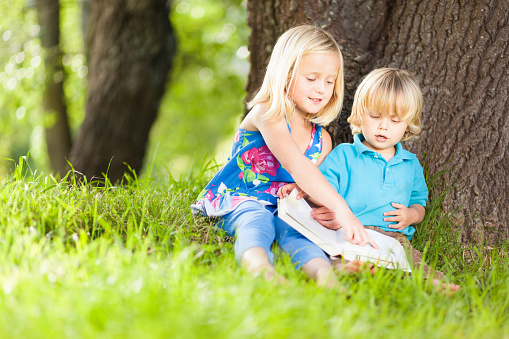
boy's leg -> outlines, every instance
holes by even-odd
[[[396,239],[404,246],[408,253],[411,253],[412,257],[411,265],[418,269],[422,268],[425,275],[426,279],[431,279],[432,284],[438,287],[446,296],[454,293],[459,290],[460,290],[460,286],[452,283],[446,283],[447,279],[444,273],[435,270],[426,264],[422,262],[422,256],[420,252],[412,247],[407,237],[402,234],[398,232],[387,232],[382,230],[378,227],[370,226],[366,226],[366,229],[371,229]]]
[[[264,208],[261,204],[255,201],[246,201],[238,205],[236,209],[222,218],[216,225],[224,230],[231,236],[235,235],[234,251],[236,259],[243,268],[247,271],[256,275],[260,273],[265,272],[266,279],[271,279],[276,274],[272,265],[274,259],[274,255],[270,248],[274,240],[275,236],[274,217],[272,213]]]
[[[412,247],[411,243],[406,236],[398,232],[391,232],[385,231],[378,227],[374,226],[365,226],[366,229],[370,229],[388,236],[394,238],[400,242],[411,257],[410,260],[410,264],[418,270],[422,267],[425,276],[440,280],[445,280],[446,278],[445,274],[439,271],[435,270],[426,264],[422,260],[422,255],[419,251]]]

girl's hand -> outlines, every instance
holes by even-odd
[[[327,228],[336,230],[342,228],[346,231],[345,240],[351,243],[363,246],[369,243],[373,248],[378,249],[378,246],[367,232],[365,228],[356,217],[352,213],[350,220],[346,220],[347,218],[341,224],[336,218],[336,213],[327,207],[323,206],[323,207],[314,208],[311,214],[320,224]]]
[[[293,184],[288,184],[283,186],[279,188],[277,194],[279,198],[283,198],[285,197],[293,191],[296,187],[299,192],[296,197],[297,201],[298,200],[304,197],[307,197],[307,194],[295,183],[291,183]]]
[[[397,223],[388,225],[389,228],[402,230],[407,227],[411,225],[419,222],[423,220],[424,214],[424,207],[420,205],[413,205],[409,207],[402,204],[396,203],[390,203],[396,210],[385,212],[383,216],[393,216],[384,218],[384,221],[395,222]]]
[[[345,240],[353,244],[356,244],[360,246],[363,246],[369,243],[373,248],[378,249],[378,246],[367,232],[365,228],[356,217],[352,213],[352,218],[349,220],[345,218],[341,222],[342,226],[346,233]]]

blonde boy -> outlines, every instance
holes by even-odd
[[[395,238],[403,244],[411,253],[414,264],[419,265],[422,259],[420,253],[412,248],[409,241],[416,230],[412,225],[421,222],[424,216],[428,193],[422,167],[415,155],[403,149],[400,141],[416,137],[421,131],[421,115],[423,100],[418,83],[414,76],[405,71],[391,68],[383,68],[372,71],[362,82],[356,91],[351,115],[348,119],[354,136],[354,144],[339,144],[326,158],[319,168],[331,185],[345,200],[355,215],[365,227]],[[315,257],[327,257],[319,248],[282,221],[278,221],[276,229],[277,239],[280,246],[292,256],[292,259],[299,267]],[[333,212],[324,207],[313,210],[313,216],[323,225],[329,228],[336,229],[340,227]],[[441,281],[445,276],[426,265],[423,270]],[[293,187],[289,185],[280,191],[283,197]]]

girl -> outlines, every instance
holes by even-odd
[[[343,95],[343,61],[339,47],[330,33],[314,26],[304,25],[290,29],[279,38],[272,53],[261,88],[248,106],[249,112],[241,123],[236,135],[229,160],[199,195],[197,202],[192,207],[193,211],[209,216],[220,217],[217,226],[223,229],[231,236],[236,235],[234,249],[236,258],[243,268],[255,275],[263,272],[266,279],[273,279],[275,271],[272,265],[274,257],[270,247],[275,238],[274,212],[277,206],[277,190],[286,183],[295,182],[312,197],[335,212],[339,224],[346,229],[346,240],[362,245],[369,243],[376,246],[363,227],[347,206],[344,200],[328,183],[316,166],[321,163],[332,147],[330,136],[320,127],[328,124],[336,118],[341,110]],[[319,280],[330,272],[330,264],[319,258],[308,274]]]

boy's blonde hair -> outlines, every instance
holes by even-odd
[[[412,138],[418,136],[421,131],[421,115],[423,104],[423,97],[417,79],[407,71],[391,68],[376,69],[369,73],[356,90],[351,115],[347,120],[350,124],[351,129],[353,134],[361,133],[361,124],[364,115],[373,112],[377,113],[383,116],[387,116],[394,114],[401,120],[407,122],[408,126],[402,140],[407,140]]]
[[[332,96],[327,105],[316,114],[305,118],[321,125],[327,125],[337,117],[341,110],[343,99],[343,60],[340,48],[332,35],[319,27],[308,25],[302,25],[290,29],[280,36],[271,55],[262,85],[256,95],[248,104],[248,110],[260,103],[267,103],[269,108],[265,115],[265,119],[274,119],[278,120],[286,116],[289,121],[291,121],[295,105],[288,94],[289,87],[297,72],[303,56],[312,53],[337,53],[339,57],[339,68]]]

